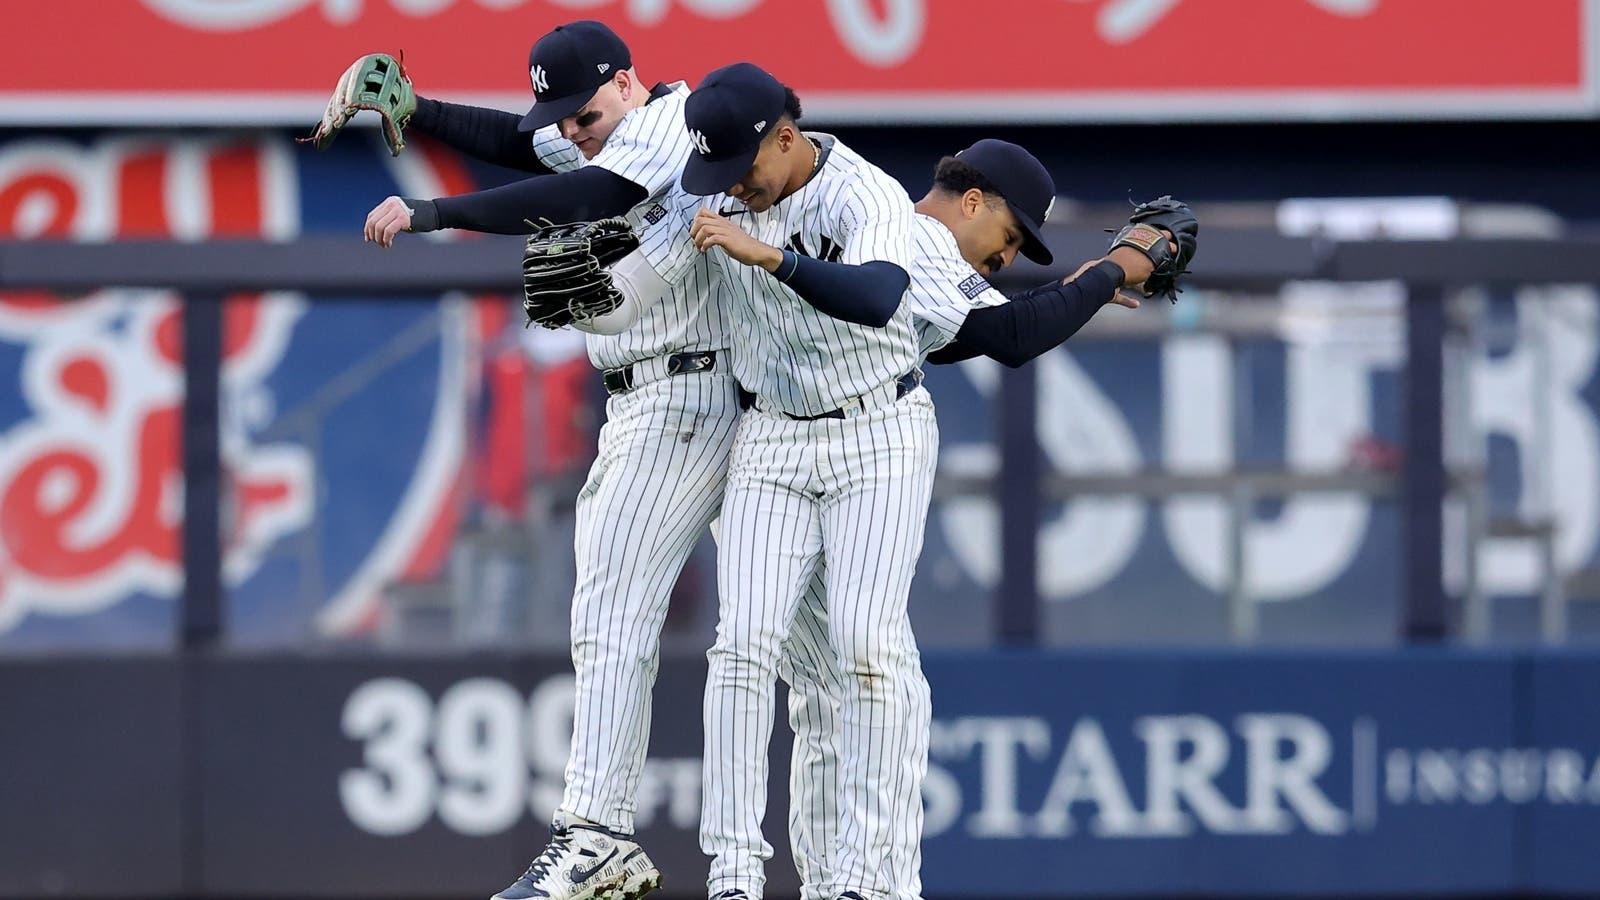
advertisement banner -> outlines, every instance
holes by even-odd
[[[454,492],[464,466],[466,374],[478,307],[468,303],[318,304],[292,292],[235,292],[224,298],[220,442],[225,483],[225,573],[235,634],[288,641],[371,629],[381,592],[392,583],[436,568],[452,526]],[[20,389],[0,399],[0,631],[13,645],[166,645],[173,638],[173,601],[182,592],[180,427],[184,380],[180,330],[181,298],[176,291],[108,288],[70,299],[19,291],[0,292],[0,372]],[[286,240],[361,217],[368,194],[330,188],[352,159],[372,160],[359,141],[329,154],[309,154],[280,134],[258,132],[205,138],[112,134],[85,141],[37,134],[0,143],[0,238],[104,241],[145,238]],[[455,157],[425,151],[386,168],[367,165],[370,191],[446,192],[473,185]],[[371,437],[382,432],[389,446],[375,455]],[[323,535],[309,545],[291,538]]]
[[[639,72],[648,80],[697,79],[719,65],[749,57],[796,87],[815,120],[875,122],[1436,118],[1581,116],[1596,109],[1594,0],[1536,0],[1463,6],[1456,0],[1001,0],[981,6],[936,0],[359,0],[59,0],[50,4],[7,3],[8,63],[0,73],[0,123],[302,124],[314,123],[342,69],[362,53],[402,51],[422,94],[513,109],[529,104],[527,51],[534,39],[562,21],[602,18],[629,40]],[[71,52],[62,52],[61,35],[72,35]]]
[[[1034,896],[1044,885],[1060,885],[1060,896],[1164,896],[1419,895],[1454,892],[1510,890],[1517,877],[1517,811],[1549,802],[1519,753],[1512,665],[1507,659],[1406,655],[1338,658],[1295,654],[1177,655],[1138,652],[1129,654],[929,661],[935,710],[924,844],[924,879],[948,896]],[[1581,814],[1592,827],[1598,811],[1592,803]]]
[[[208,765],[203,780],[207,890],[215,896],[386,897],[488,896],[516,878],[547,842],[550,819],[560,801],[573,721],[574,676],[565,658],[481,655],[477,658],[320,660],[264,659],[215,667],[204,684]],[[663,665],[656,683],[650,754],[641,774],[635,817],[640,842],[666,874],[669,897],[703,897],[708,864],[698,847],[704,661],[677,659]],[[793,895],[798,885],[789,856],[782,799],[786,794],[788,740],[776,731],[770,796],[779,804],[767,817],[766,836],[777,852],[768,869],[772,896]]]
[[[934,696],[929,768],[924,786],[923,883],[928,898],[1175,896],[1476,896],[1537,890],[1588,896],[1600,893],[1600,727],[1594,718],[1600,662],[1593,654],[1515,654],[1426,650],[1360,653],[1173,652],[928,654],[925,665]],[[127,890],[166,893],[180,870],[200,874],[203,896],[403,897],[484,896],[512,880],[541,846],[560,794],[572,725],[573,675],[560,657],[478,654],[467,656],[225,656],[203,662],[0,664],[0,695],[10,716],[0,746],[10,764],[0,776],[0,897],[97,893],[114,862]],[[637,794],[638,838],[667,876],[663,898],[703,897],[706,860],[696,841],[703,789],[701,746],[704,659],[672,656],[660,668],[650,753]],[[793,897],[798,884],[786,851],[788,732],[780,721],[775,731],[766,836],[774,846],[767,897]],[[179,830],[197,839],[181,858]],[[199,816],[179,829],[180,808]],[[132,846],[154,851],[122,862]]]

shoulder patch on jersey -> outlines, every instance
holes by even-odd
[[[973,299],[992,287],[983,275],[976,273],[958,283],[958,288],[967,299]]]
[[[666,216],[667,212],[665,208],[659,204],[652,203],[642,216],[644,220],[648,225],[653,225],[659,222]]]

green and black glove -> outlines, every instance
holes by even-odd
[[[404,147],[403,131],[416,109],[416,99],[413,87],[401,61],[389,54],[368,54],[354,62],[342,75],[312,136],[300,140],[313,142],[319,151],[326,149],[344,126],[361,110],[377,111],[382,120],[384,138],[392,154],[397,156]]]

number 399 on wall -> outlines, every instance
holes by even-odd
[[[361,766],[341,772],[337,785],[341,807],[352,823],[372,835],[401,836],[423,827],[435,814],[445,827],[467,836],[492,835],[512,828],[525,813],[546,822],[560,801],[572,729],[574,680],[570,674],[545,678],[524,698],[518,688],[499,678],[479,677],[455,682],[435,699],[420,685],[406,678],[386,677],[366,681],[351,692],[342,709],[341,728],[344,737],[361,744]],[[665,825],[692,830],[698,823],[702,763],[699,758],[655,758],[647,760],[640,783],[637,827],[649,827],[659,816]]]
[[[363,766],[342,772],[339,779],[340,804],[352,822],[367,832],[387,836],[403,835],[423,826],[435,813],[448,828],[466,835],[490,835],[511,828],[526,810],[537,817],[548,817],[559,802],[572,725],[573,677],[559,676],[546,679],[525,700],[516,688],[497,678],[475,678],[457,682],[442,693],[437,702],[419,685],[403,678],[380,678],[363,683],[347,698],[340,721],[344,736],[363,743]]]

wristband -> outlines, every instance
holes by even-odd
[[[440,229],[439,214],[435,203],[431,200],[406,198],[400,198],[406,207],[410,210],[411,220],[409,231],[413,233],[433,232]]]
[[[785,249],[782,251],[782,259],[778,268],[773,274],[780,283],[787,283],[798,267],[798,254],[791,250]]]
[[[1120,265],[1109,259],[1103,259],[1092,268],[1101,270],[1110,277],[1116,286],[1120,287],[1126,285],[1126,272]]]

